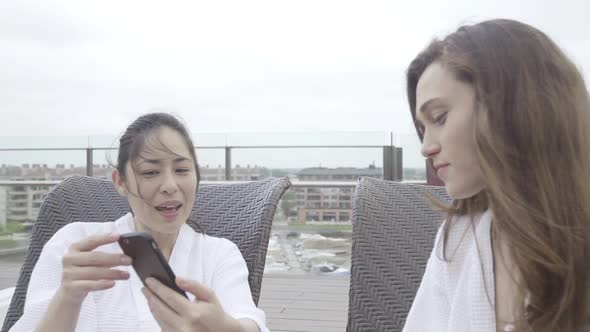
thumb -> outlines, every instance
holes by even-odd
[[[176,284],[183,290],[192,293],[198,300],[217,304],[218,301],[213,291],[209,288],[196,281],[180,277],[176,277]]]

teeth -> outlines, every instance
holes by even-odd
[[[181,206],[179,205],[177,206],[157,206],[156,209],[162,211],[175,210],[179,208]]]

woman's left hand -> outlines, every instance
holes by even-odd
[[[151,311],[154,317],[161,327],[163,332],[170,331],[192,332],[196,331],[211,332],[240,332],[242,328],[240,322],[225,313],[213,291],[197,282],[183,278],[177,278],[176,282],[179,287],[185,291],[191,293],[195,296],[195,302],[192,302],[163,284],[153,278],[149,278],[145,280],[147,286],[142,290],[147,299]]]

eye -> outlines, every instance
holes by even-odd
[[[190,172],[190,169],[186,168],[179,168],[181,169],[177,169],[176,172],[179,173],[184,174]]]
[[[433,122],[436,124],[441,125],[445,123],[447,116],[448,112],[444,112],[434,117]]]
[[[154,176],[158,174],[158,172],[154,170],[147,170],[149,171],[145,171],[141,172],[141,175],[147,177],[149,177]]]
[[[419,133],[419,134],[423,136],[425,132],[424,126],[420,124],[417,124],[416,127]]]
[[[415,122],[415,126],[419,134],[419,135],[423,135],[425,131],[425,130],[424,126],[422,122],[416,119]]]

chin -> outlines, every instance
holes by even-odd
[[[450,183],[445,183],[445,188],[447,193],[452,199],[456,200],[463,199],[467,199],[475,196],[483,190],[483,188],[471,188],[463,186],[454,186]]]

